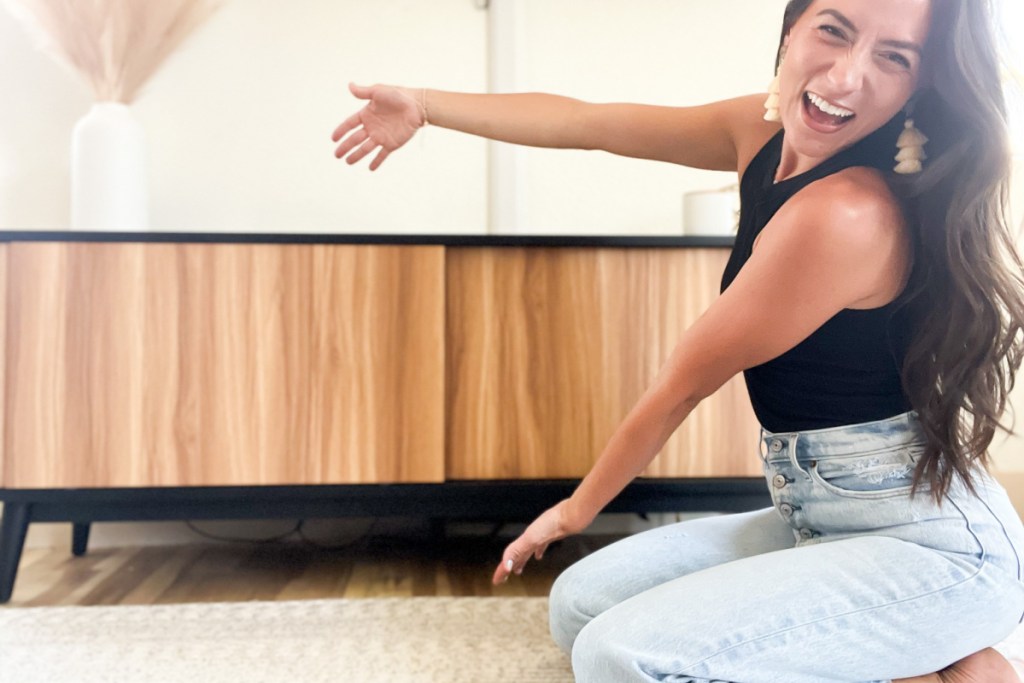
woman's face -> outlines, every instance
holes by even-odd
[[[785,41],[786,51],[780,75],[780,112],[788,144],[800,155],[822,160],[857,142],[883,125],[904,107],[918,86],[922,55],[930,24],[931,0],[815,0],[793,26]]]

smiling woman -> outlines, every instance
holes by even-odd
[[[894,0],[901,10],[884,15],[887,22],[862,3],[839,2],[834,5],[817,4],[811,11],[803,11],[787,28],[782,41],[779,72],[781,121],[787,133],[787,143],[779,170],[779,179],[802,173],[881,127],[906,106],[918,87],[921,76],[921,60],[929,28],[931,8],[929,0]]]
[[[777,61],[778,91],[683,108],[591,103],[541,93],[478,95],[377,85],[352,89],[367,105],[337,126],[335,155],[353,164],[375,151],[373,170],[429,120],[435,125],[521,145],[585,149],[738,173],[742,202],[739,230],[717,299],[687,331],[571,497],[544,512],[505,551],[491,579],[499,584],[542,557],[551,543],[584,529],[631,480],[640,475],[695,406],[742,371],[761,428],[760,458],[775,508],[690,521],[633,536],[582,559],[559,576],[550,594],[551,635],[572,660],[577,680],[591,683],[777,680],[798,683],[851,681],[937,683],[948,680],[1018,683],[1011,666],[991,647],[1012,632],[1024,616],[1024,528],[1005,491],[987,472],[988,450],[1024,354],[1024,266],[1015,251],[1006,216],[1010,161],[1005,104],[989,0],[791,0],[786,7]]]

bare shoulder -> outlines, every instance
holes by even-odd
[[[763,103],[766,95],[750,95],[693,106],[665,106],[622,103],[598,104],[581,103],[582,118],[576,128],[587,132],[573,145],[583,149],[598,149],[624,156],[663,161],[695,168],[722,171],[737,171],[741,154],[749,156],[779,129],[778,125],[763,120]]]
[[[764,121],[764,104],[767,94],[753,94],[730,100],[729,120],[737,153],[737,172],[741,178],[749,164],[766,143],[781,129],[780,123]]]
[[[863,167],[851,167],[810,184],[801,190],[788,201],[765,228],[764,238],[784,241],[806,256],[831,262],[836,277],[850,278],[857,281],[857,288],[865,294],[853,308],[868,308],[887,304],[899,293],[909,272],[910,241],[905,219],[898,201],[879,171]]]
[[[795,195],[784,207],[801,218],[813,218],[813,220],[801,220],[801,224],[831,233],[828,237],[841,240],[848,247],[877,245],[879,240],[900,238],[905,231],[905,220],[898,201],[879,171],[865,167],[850,167],[810,184]]]

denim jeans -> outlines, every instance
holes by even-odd
[[[910,412],[883,420],[844,427],[788,433],[761,432],[761,461],[775,507],[757,511],[701,518],[643,532],[601,549],[568,568],[556,581],[550,595],[551,632],[557,644],[571,656],[576,681],[589,683],[646,681],[756,683],[882,682],[933,672],[1007,637],[1024,618],[1024,586],[1021,563],[1024,529],[1004,490],[987,472],[976,473],[977,498],[958,481],[939,507],[925,482],[911,498],[912,471],[922,454],[924,441],[916,413]]]

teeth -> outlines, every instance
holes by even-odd
[[[808,92],[807,95],[808,99],[817,107],[824,112],[831,115],[847,118],[853,116],[854,112],[840,108],[831,104],[822,98],[812,93]]]

